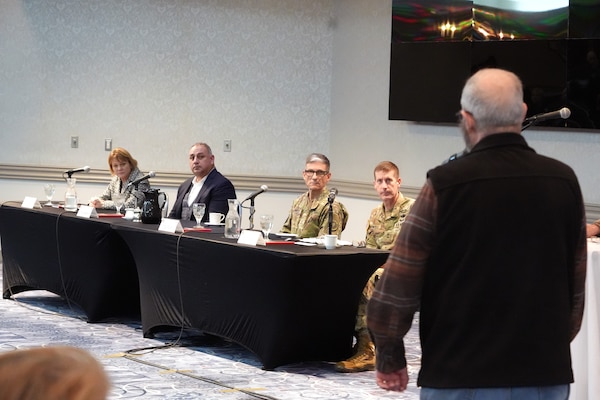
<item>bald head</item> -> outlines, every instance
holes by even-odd
[[[523,90],[521,80],[513,73],[505,70],[493,68],[479,70],[468,79],[463,89],[461,100],[462,109],[472,115],[475,123],[475,128],[481,133],[488,134],[503,131],[514,131],[519,132],[527,109],[523,99]]]

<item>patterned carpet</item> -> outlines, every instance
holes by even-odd
[[[388,392],[375,386],[374,372],[344,374],[335,372],[332,363],[320,362],[290,364],[268,371],[263,370],[257,358],[249,351],[234,343],[198,332],[174,330],[166,333],[158,333],[154,339],[143,339],[140,321],[122,320],[90,324],[86,322],[83,312],[60,297],[44,291],[29,291],[12,296],[16,300],[0,300],[0,352],[40,346],[70,345],[86,349],[96,356],[105,367],[113,385],[109,399],[205,399],[228,400],[264,399],[273,400],[316,399],[419,399],[419,389],[414,385],[420,364],[420,346],[415,322],[407,338],[407,351],[410,377],[409,388],[404,393]]]

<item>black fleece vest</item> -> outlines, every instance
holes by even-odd
[[[571,168],[558,161],[538,155],[526,143],[521,134],[507,133],[488,136],[478,143],[470,154],[427,172],[438,199],[435,247],[428,262],[424,284],[421,311],[422,366],[418,384],[427,387],[449,388],[527,386],[567,384],[573,381],[570,356],[569,325],[573,266],[576,243],[583,219],[583,203],[577,179]]]

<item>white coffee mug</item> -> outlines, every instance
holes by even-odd
[[[212,224],[217,224],[222,223],[225,217],[225,215],[221,213],[214,212],[210,212],[212,213],[209,213],[209,223]]]
[[[326,249],[332,249],[336,248],[337,242],[337,235],[324,235],[323,238],[323,242]]]
[[[126,208],[125,216],[123,218],[127,220],[133,220],[134,218],[134,209],[132,208]]]

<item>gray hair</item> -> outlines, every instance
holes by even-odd
[[[190,149],[197,146],[202,146],[205,148],[209,155],[213,155],[211,147],[206,143],[202,142],[195,142],[190,148]]]
[[[311,153],[306,159],[306,164],[313,162],[321,162],[326,164],[328,171],[330,168],[330,162],[328,158],[324,155],[320,153]]]
[[[495,68],[486,68],[477,72],[468,79],[463,89],[460,102],[462,109],[472,114],[479,130],[487,130],[491,128],[520,125],[523,117],[523,90],[522,83],[518,76],[511,72]]]

